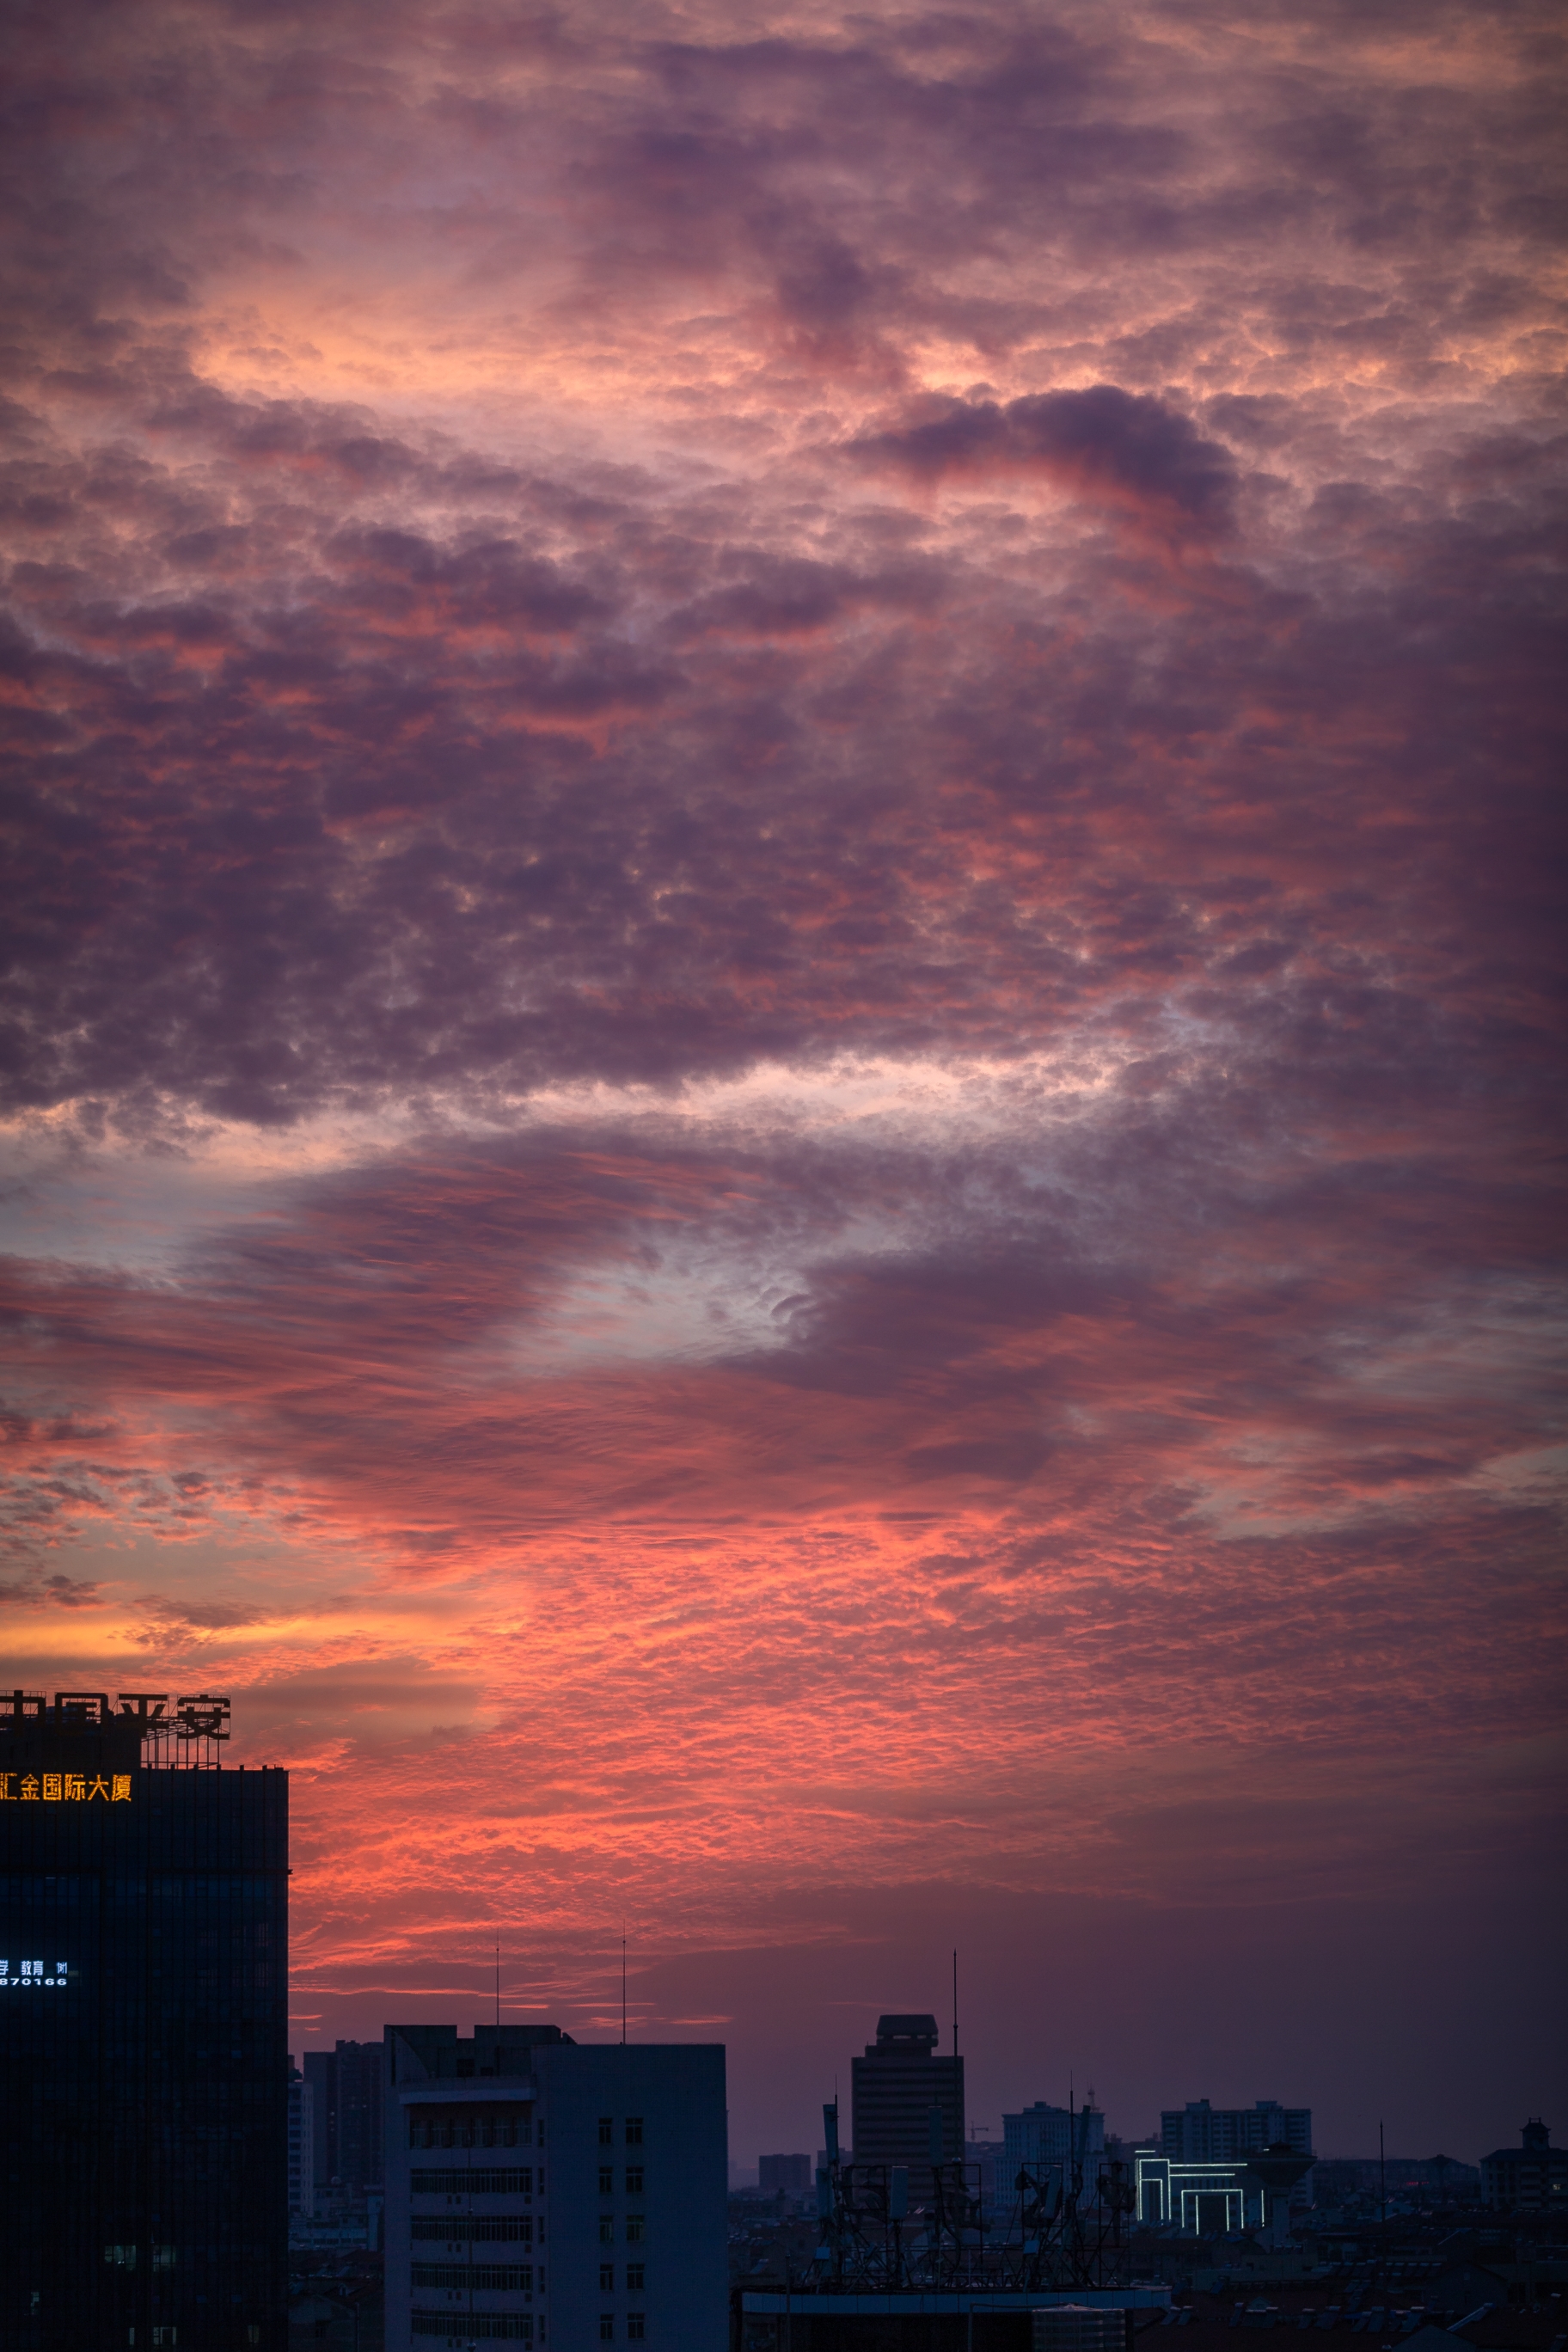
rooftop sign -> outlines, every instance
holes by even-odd
[[[18,1690],[0,1695],[0,1731],[89,1732],[132,1726],[142,1739],[228,1740],[229,1698],[204,1693],[172,1699],[169,1694],[120,1693],[112,1706],[107,1693],[57,1691],[51,1703],[47,1695]]]

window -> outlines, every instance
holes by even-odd
[[[599,2284],[601,2292],[613,2292],[615,2282],[615,2268],[613,2263],[601,2263],[599,2268]]]
[[[614,2122],[612,2117],[603,2116],[598,2119],[598,2144],[602,2147],[614,2146]]]
[[[613,2193],[614,2184],[614,2171],[612,2166],[600,2166],[598,2172],[598,2181],[599,2190],[602,2195]]]
[[[641,2147],[643,2143],[643,2119],[638,2116],[626,2118],[625,2130],[626,2145],[629,2147]]]
[[[644,2291],[645,2280],[645,2265],[640,2262],[627,2263],[625,2284],[628,2292],[640,2293]]]
[[[627,2314],[626,2327],[627,2341],[645,2341],[645,2315],[638,2313]]]
[[[606,2214],[601,2216],[599,2225],[599,2238],[601,2243],[614,2243],[615,2228],[613,2216]]]
[[[615,2320],[613,2315],[602,2315],[599,2321],[599,2341],[604,2342],[613,2342],[615,2338]]]
[[[641,2164],[634,2167],[628,2167],[626,2175],[626,2188],[628,2194],[642,2195],[644,2187],[644,2171]]]
[[[626,2220],[626,2236],[628,2242],[642,2242],[645,2235],[645,2223],[643,2215],[629,2215]]]

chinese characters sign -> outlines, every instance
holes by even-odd
[[[83,1730],[99,1729],[110,1723],[134,1723],[143,1737],[171,1737],[181,1739],[227,1740],[230,1706],[227,1697],[204,1694],[179,1696],[172,1712],[169,1694],[119,1693],[116,1709],[106,1693],[57,1692],[51,1704],[44,1695],[17,1690],[0,1695],[0,1724]]]
[[[132,1797],[132,1775],[89,1776],[67,1772],[22,1773],[0,1771],[0,1801],[130,1801]]]
[[[65,1989],[68,1979],[68,1963],[59,1959],[53,1965],[53,1973],[46,1973],[46,1964],[41,1958],[23,1959],[18,1963],[19,1973],[12,1975],[10,1959],[0,1958],[0,1990]]]

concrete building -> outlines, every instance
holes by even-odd
[[[727,2337],[727,2165],[724,2047],[713,2044],[577,2045],[552,2026],[477,2026],[468,2041],[452,2024],[386,2027],[385,2242],[385,2352],[435,2352],[496,2340],[576,2352],[606,2344],[653,2344],[687,2352],[724,2352]]]
[[[1282,2144],[1297,2154],[1310,2154],[1312,2147],[1310,2108],[1287,2109],[1273,2100],[1259,2100],[1247,2109],[1216,2109],[1206,2099],[1187,2103],[1184,2109],[1162,2111],[1160,2153],[1181,2164],[1233,2164],[1249,2153]]]
[[[876,2042],[852,2061],[853,2144],[857,2166],[889,2164],[910,2168],[909,2196],[917,2202],[929,2196],[931,2161],[961,2161],[964,2145],[963,2062],[958,2055],[937,2056],[938,2026],[931,2013],[889,2013],[879,2018]]]
[[[797,2153],[762,2155],[759,2159],[759,2189],[763,2195],[784,2194],[796,2199],[809,2196],[812,2189],[812,2168],[809,2154]]]
[[[1038,2179],[1050,2171],[1061,2175],[1065,2189],[1075,2165],[1082,2164],[1084,2202],[1094,2202],[1098,2179],[1105,2158],[1104,2114],[1089,2104],[1076,2111],[1040,2101],[1015,2114],[1003,2114],[1003,2184],[1010,2195],[1021,2167]]]
[[[1552,2147],[1549,2126],[1534,2117],[1523,2127],[1520,2147],[1497,2150],[1480,2159],[1482,2202],[1497,2210],[1568,2212],[1568,2150]]]
[[[289,2217],[312,2215],[315,2206],[313,2089],[295,2066],[290,2054],[288,2093],[288,2201]]]

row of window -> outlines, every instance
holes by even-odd
[[[466,2119],[461,2121],[424,2119],[410,2110],[408,2145],[412,2148],[452,2147],[511,2147],[531,2143],[531,2126],[526,2123]]]
[[[411,2284],[415,2290],[426,2288],[484,2291],[534,2291],[535,2281],[534,2266],[523,2264],[443,2264],[424,2263],[412,2265]],[[540,2293],[544,2292],[544,2273],[542,2267],[537,2277]]]
[[[646,2319],[643,2314],[632,2313],[625,2315],[625,2340],[631,2342],[646,2341]],[[616,2339],[616,2319],[613,2314],[601,2315],[599,2325],[599,2341],[614,2343]]]
[[[643,2144],[643,2118],[639,2116],[629,2116],[625,2119],[625,2146],[640,2147]],[[601,2116],[598,2120],[598,2146],[608,2147],[615,2145],[616,2126],[614,2117]]]
[[[416,2195],[497,2195],[532,2194],[535,2179],[531,2168],[468,2168],[443,2169],[414,2168],[410,2178],[411,2192]],[[544,2189],[544,2172],[540,2170],[538,2185],[542,2195]]]
[[[532,2216],[466,2217],[457,2216],[448,2219],[416,2217],[411,2223],[411,2235],[416,2241],[499,2241],[532,2244],[534,2226]]]
[[[627,2243],[642,2242],[646,2236],[645,2216],[638,2214],[626,2216],[625,2234]],[[599,2221],[599,2240],[602,2244],[614,2243],[616,2237],[616,2218],[611,2214],[603,2214]]]
[[[638,2262],[626,2264],[625,2272],[625,2288],[629,2293],[642,2293],[645,2287],[645,2264]],[[599,2282],[601,2292],[613,2293],[616,2285],[616,2265],[612,2263],[601,2263],[599,2269]]]
[[[625,2174],[625,2188],[627,2194],[642,2194],[644,2189],[644,2168],[640,2165],[626,2167]],[[598,2185],[601,2195],[613,2193],[615,2183],[615,2167],[602,2164],[598,2168]]]
[[[477,2340],[500,2340],[531,2345],[535,2342],[535,2321],[532,2315],[466,2314],[457,2322],[450,2313],[416,2310],[412,2315],[412,2335],[420,2337],[434,2337],[455,2352],[463,2352]],[[540,2342],[545,2341],[545,2324],[542,2317],[538,2323]]]

